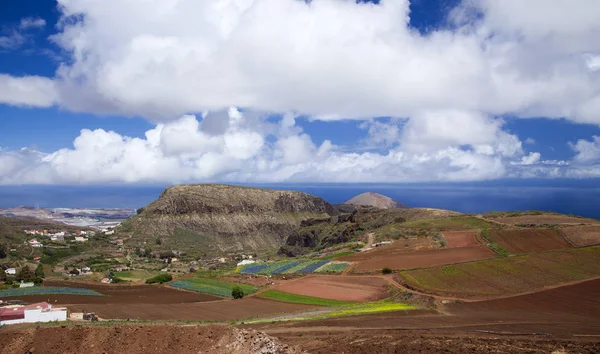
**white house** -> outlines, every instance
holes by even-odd
[[[10,275],[16,275],[16,269],[14,268],[9,268],[5,270],[5,274]]]
[[[88,241],[87,238],[86,238],[82,236],[76,236],[75,238],[75,242],[84,242]]]
[[[38,241],[34,239],[30,239],[32,240],[29,240],[29,245],[32,247],[39,248],[44,246]]]
[[[49,303],[44,302],[25,306],[20,305],[14,306],[9,306],[0,308],[0,325],[5,325],[23,323],[50,322],[57,321],[67,321],[67,308],[54,308]]]
[[[110,231],[106,231],[105,234],[106,235],[112,235],[116,232],[113,230],[108,230]]]
[[[19,288],[25,288],[34,287],[35,284],[32,282],[27,282],[27,283],[23,281],[21,281],[20,285],[19,283]]]

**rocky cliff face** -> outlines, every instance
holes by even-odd
[[[150,204],[138,215],[129,220],[123,227],[133,233],[132,242],[141,244],[145,241],[148,247],[183,250],[200,256],[236,252],[267,253],[278,249],[298,228],[302,221],[313,218],[329,217],[337,213],[335,208],[320,198],[296,191],[283,191],[224,185],[178,185],[167,188],[158,199]]]

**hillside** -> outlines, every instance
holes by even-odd
[[[368,192],[356,196],[352,198],[344,203],[345,204],[360,206],[367,206],[374,207],[382,209],[407,208],[407,206],[388,197],[377,193],[372,192]]]
[[[137,215],[123,223],[120,231],[132,234],[130,242],[134,246],[143,246],[158,249],[183,250],[191,254],[204,255],[221,254],[229,252],[241,252],[264,253],[276,251],[298,227],[301,221],[312,218],[328,217],[337,214],[336,208],[319,198],[301,192],[272,190],[225,185],[204,184],[206,185],[178,185],[167,188],[158,199],[147,206]]]

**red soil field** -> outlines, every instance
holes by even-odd
[[[599,220],[584,218],[573,217],[564,215],[525,215],[523,216],[493,218],[488,219],[499,222],[506,224],[514,225],[519,224],[583,224],[600,224]]]
[[[600,244],[600,225],[591,225],[587,226],[583,226],[569,227],[560,230],[574,245],[578,247],[589,246]]]
[[[394,252],[394,249],[382,249],[355,255],[348,257],[343,257],[339,260],[347,260],[358,263],[353,267],[359,271],[370,271],[379,270],[385,267],[396,269],[408,269],[423,268],[492,258],[496,256],[493,252],[486,247],[481,246],[470,247],[443,249],[407,253],[403,252]]]
[[[72,312],[95,312],[100,318],[107,319],[156,320],[207,321],[227,321],[244,319],[250,317],[273,315],[280,313],[288,313],[313,308],[314,306],[286,303],[250,297],[239,300],[226,300],[209,302],[191,303],[151,304],[144,303],[138,304],[80,304],[67,306]]]
[[[375,301],[380,300],[388,296],[388,281],[382,278],[376,277],[342,276],[311,276],[288,282],[274,288],[274,290],[290,293],[316,297],[344,301],[353,301],[358,302]]]
[[[3,300],[12,300],[17,299],[32,303],[45,301],[54,304],[137,304],[141,303],[150,304],[188,303],[221,300],[222,298],[205,294],[185,291],[158,285],[141,285],[137,286],[117,285],[107,285],[54,281],[49,281],[44,283],[45,286],[50,286],[91,289],[107,296],[88,296],[66,295],[41,295],[3,298]]]
[[[570,247],[563,237],[555,230],[549,229],[522,229],[518,230],[490,230],[490,238],[501,247],[510,253],[515,254],[536,252],[568,248]]]
[[[471,247],[481,246],[481,243],[477,239],[477,232],[443,232],[442,234],[446,240],[447,244],[446,243],[446,248],[450,248]]]

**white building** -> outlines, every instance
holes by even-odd
[[[38,241],[34,239],[32,239],[29,241],[29,245],[32,247],[39,248],[44,246]]]
[[[16,275],[16,269],[14,268],[9,268],[5,270],[5,274],[10,275]]]
[[[110,231],[106,231],[105,234],[106,235],[112,235],[116,232],[113,230],[108,230]]]
[[[251,264],[256,263],[256,261],[252,260],[244,260],[242,261],[238,263],[237,262],[237,266],[239,266]]]
[[[67,321],[67,308],[54,308],[49,303],[44,302],[26,306],[9,306],[0,308],[0,325],[5,325],[23,323],[51,322],[56,321]]]
[[[20,285],[19,283],[19,288],[25,288],[34,287],[35,284],[32,282],[26,282],[28,283],[21,281]]]
[[[88,241],[87,238],[80,236],[76,236],[75,238],[75,242],[84,242]]]

